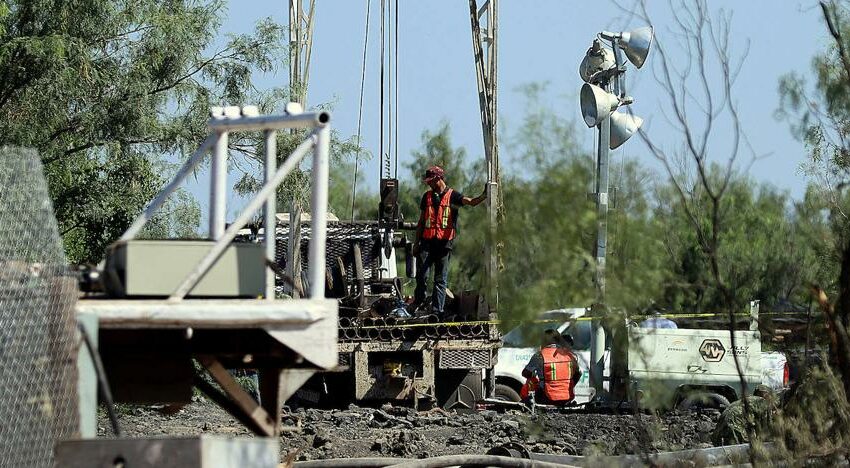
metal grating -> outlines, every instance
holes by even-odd
[[[32,150],[0,147],[0,422],[0,467],[40,467],[53,466],[53,446],[56,441],[74,436],[78,426],[75,326],[73,310],[77,294],[76,281],[66,265],[62,246],[39,156]]]
[[[327,226],[326,265],[336,265],[336,257],[341,257],[346,268],[346,276],[349,281],[353,281],[354,277],[353,264],[353,246],[355,242],[359,242],[361,246],[361,253],[363,257],[363,265],[367,280],[378,277],[378,269],[380,265],[380,235],[377,223],[363,222],[340,222],[328,221]],[[278,226],[277,232],[278,240],[276,244],[276,262],[282,268],[286,268],[289,229],[287,224]],[[301,250],[302,270],[306,271],[308,266],[308,247],[311,229],[309,223],[302,223],[301,230]],[[258,237],[262,242],[262,234]]]
[[[491,368],[491,353],[489,349],[475,350],[440,350],[438,366],[441,369],[457,369],[480,368]]]

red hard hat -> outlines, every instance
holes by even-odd
[[[422,179],[424,183],[429,183],[435,180],[444,178],[444,170],[440,167],[435,165],[428,168],[425,172]]]

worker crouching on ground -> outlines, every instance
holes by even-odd
[[[580,378],[581,374],[576,357],[571,348],[572,339],[570,335],[561,336],[554,329],[547,329],[544,333],[543,345],[539,351],[534,354],[521,373],[528,380],[521,393],[522,398],[533,397],[535,403],[563,406],[571,403],[574,399],[574,389]]]
[[[458,208],[465,205],[476,206],[486,200],[486,191],[476,198],[465,197],[459,192],[448,187],[444,179],[445,175],[444,170],[438,166],[430,166],[423,175],[423,180],[431,189],[424,194],[420,203],[421,212],[417,228],[415,241],[413,247],[413,253],[417,260],[416,287],[414,295],[414,307],[420,307],[425,303],[427,277],[433,267],[433,291],[431,305],[431,312],[443,319],[450,256],[457,233]]]

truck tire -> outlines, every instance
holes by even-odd
[[[514,402],[518,403],[521,402],[521,397],[514,389],[509,386],[505,384],[496,384],[494,394],[495,399],[510,402]]]
[[[697,391],[687,393],[677,406],[677,410],[684,412],[705,408],[712,408],[722,410],[729,406],[730,402],[726,397],[717,393],[705,391]]]

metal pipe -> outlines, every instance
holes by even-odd
[[[264,226],[265,255],[268,261],[276,262],[276,203],[277,195],[276,190],[266,199],[264,214],[265,221]],[[265,157],[264,184],[266,184],[272,179],[277,167],[276,150],[276,131],[265,131]],[[276,295],[275,292],[275,274],[268,266],[265,270],[266,276],[266,285],[265,296],[267,300],[274,300]]]
[[[597,241],[595,246],[596,270],[595,274],[596,296],[596,301],[599,306],[594,309],[592,321],[590,376],[590,382],[598,397],[603,393],[603,383],[605,336],[601,321],[605,308],[606,293],[605,288],[605,275],[607,240],[607,229],[609,168],[610,118],[606,118],[598,125],[596,194],[597,216]],[[608,91],[610,86],[606,84],[602,88]]]
[[[436,328],[436,333],[437,337],[441,337],[446,335],[447,333],[447,327],[445,326],[439,326],[437,327]]]
[[[351,319],[350,319],[346,317],[340,317],[338,323],[339,321],[339,327],[343,328],[347,328],[351,326]]]
[[[484,333],[484,329],[483,325],[477,324],[471,326],[471,332],[472,336],[477,337],[483,334]]]
[[[390,329],[391,338],[394,340],[401,340],[403,337],[403,332],[401,329],[397,328],[392,328],[394,329]]]
[[[414,340],[418,336],[417,335],[420,330],[412,329],[403,329],[402,332],[402,339],[406,341],[410,341]]]
[[[472,327],[469,325],[461,325],[459,328],[459,333],[461,337],[469,338],[469,337],[473,336],[471,329]]]
[[[379,339],[382,341],[389,341],[392,339],[392,335],[390,330],[386,329],[382,329],[380,330],[379,331]]]
[[[384,320],[386,326],[395,326],[397,323],[397,319],[394,317],[385,317]]]
[[[382,317],[378,317],[373,319],[373,326],[379,327],[383,327],[386,326],[386,322],[384,318]]]
[[[427,338],[437,338],[438,336],[437,328],[429,326],[430,327],[425,327],[424,333]]]
[[[208,129],[218,132],[227,131],[250,130],[273,130],[303,128],[325,128],[330,121],[330,113],[323,111],[316,113],[305,113],[289,115],[247,117],[232,119],[213,119],[208,121]]]
[[[450,455],[423,459],[402,462],[391,466],[395,468],[439,468],[453,466],[494,466],[512,468],[562,468],[566,465],[534,460],[491,455]]]
[[[132,239],[143,228],[147,221],[151,219],[153,215],[165,202],[174,191],[179,187],[189,174],[193,171],[217,140],[216,135],[209,135],[200,146],[189,158],[178,171],[171,182],[159,192],[156,196],[123,234],[119,240],[124,241]]]
[[[359,328],[355,330],[357,330],[357,338],[363,340],[371,339],[370,338],[369,333],[369,329]]]
[[[313,186],[311,206],[311,233],[309,245],[309,263],[310,297],[314,299],[321,299],[325,298],[326,254],[326,246],[328,198],[329,164],[329,149],[330,127],[326,125],[318,130],[318,140],[314,148],[313,168],[312,172]],[[329,119],[329,114],[323,113],[327,117],[323,123],[327,123]]]
[[[343,329],[343,334],[346,339],[351,339],[349,340],[357,339],[359,335],[357,329],[350,328],[347,328]]]
[[[431,314],[426,316],[426,323],[433,324],[435,324],[440,322],[440,318],[435,314]]]
[[[357,467],[364,468],[380,468],[412,460],[401,458],[375,458],[369,457],[367,458],[356,458],[330,459],[306,461],[301,461],[293,463],[294,468],[353,468]]]
[[[367,317],[362,319],[362,326],[371,327],[369,326],[374,326],[375,322],[375,319],[370,317]]]
[[[452,337],[456,337],[460,336],[460,329],[457,325],[452,325],[447,327],[447,334]]]
[[[375,340],[379,338],[379,333],[378,329],[374,328],[370,328],[372,329],[368,329],[367,334],[368,338],[372,340]]]
[[[186,276],[181,284],[175,290],[169,298],[171,302],[179,301],[183,299],[216,261],[236,236],[238,232],[250,219],[268,197],[291,171],[295,169],[303,158],[315,144],[316,136],[314,132],[294,150],[290,156],[277,171],[273,179],[260,190],[244,209],[240,215],[211,248],[197,266]],[[322,275],[322,291],[324,288],[324,275]]]
[[[208,237],[213,240],[219,240],[223,235],[225,230],[226,210],[227,159],[229,138],[227,131],[221,131],[217,135],[211,167],[209,232]]]

